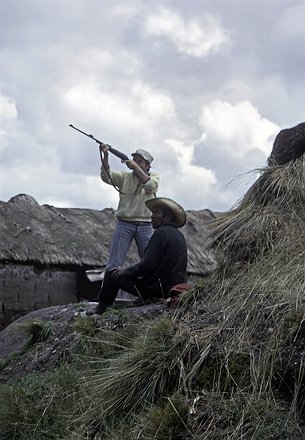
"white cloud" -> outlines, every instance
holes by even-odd
[[[210,15],[205,15],[204,19],[200,22],[194,19],[184,19],[177,13],[172,10],[161,7],[158,11],[152,14],[146,19],[144,24],[146,33],[150,35],[158,37],[163,36],[167,37],[179,52],[186,53],[195,57],[204,57],[215,51],[219,50],[222,46],[230,41],[230,35],[220,25],[217,19]]]
[[[222,146],[222,155],[225,149],[230,152],[230,155],[236,159],[241,159],[251,150],[257,149],[263,152],[267,158],[271,150],[271,138],[279,131],[279,127],[270,121],[261,117],[257,109],[248,101],[239,102],[235,105],[217,100],[204,107],[200,119],[200,123],[204,131],[201,141],[208,144],[210,140],[217,149],[217,142]]]
[[[18,115],[15,101],[14,100],[10,98],[0,94],[0,119],[5,120],[16,119]]]
[[[187,145],[182,142],[175,139],[168,139],[165,141],[167,152],[171,158],[170,162],[166,162],[162,169],[160,189],[162,192],[162,196],[173,198],[178,202],[182,204],[187,202],[189,209],[203,209],[207,196],[217,182],[215,175],[212,170],[192,164],[194,149],[194,145]]]
[[[85,48],[73,56],[69,56],[69,61],[68,65],[64,52],[60,61],[61,67],[67,74],[67,82],[70,84],[78,81],[79,82],[81,78],[85,78],[86,82],[95,82],[99,83],[104,82],[109,88],[109,74],[111,79],[121,77],[122,83],[117,86],[124,86],[126,80],[132,79],[141,72],[142,66],[142,62],[136,54],[128,51],[123,48],[113,51],[108,48],[99,46],[98,41],[96,44]],[[50,55],[58,58],[58,48],[54,47]]]
[[[155,125],[160,123],[166,124],[171,121],[175,120],[176,116],[176,112],[174,102],[172,98],[155,90],[154,90],[147,85],[139,81],[137,81],[132,88],[132,92],[135,109],[134,109],[138,117],[144,117],[147,123]]]
[[[110,14],[114,15],[115,19],[117,20],[121,20],[120,24],[126,24],[131,19],[139,14],[139,9],[140,11],[141,6],[140,2],[138,0],[134,0],[131,2],[126,3],[128,2],[121,3],[117,2],[112,5],[112,9],[109,10]]]
[[[137,139],[141,142],[145,141],[150,143],[156,140],[156,129],[159,133],[168,130],[170,126],[176,126],[176,114],[174,102],[170,97],[155,91],[151,88],[140,81],[135,81],[134,83],[130,83],[129,87],[116,93],[115,89],[111,94],[103,89],[103,84],[82,84],[76,85],[68,90],[64,96],[65,103],[69,108],[71,113],[75,115],[76,119],[80,119],[90,125],[94,124],[129,135],[137,135]]]
[[[88,176],[84,174],[63,173],[55,162],[48,162],[42,157],[33,162],[23,163],[19,163],[1,170],[0,179],[0,185],[2,196],[7,200],[16,194],[23,193],[29,194],[37,200],[39,204],[48,204],[59,207],[80,207],[87,208],[93,206],[97,209],[116,206],[118,198],[116,191],[108,185],[103,184],[98,174],[95,176]],[[6,182],[10,181],[10,187],[8,192]],[[84,199],[87,202],[83,203]]]
[[[304,37],[304,25],[305,9],[305,5],[303,1],[302,4],[291,6],[287,3],[287,9],[283,12],[279,16],[278,20],[276,20],[275,25],[276,30],[281,32],[285,37],[297,36]]]
[[[139,123],[138,119],[134,113],[130,111],[129,105],[122,95],[110,94],[100,90],[96,84],[78,84],[69,89],[65,94],[64,98],[67,104],[74,113],[78,114],[81,119],[89,122],[93,119],[109,126],[118,125],[122,125],[125,127],[137,127]]]
[[[194,151],[194,162],[212,171],[218,180],[207,195],[208,206],[218,210],[217,206],[233,206],[242,196],[257,177],[257,173],[251,171],[266,165],[266,157],[271,153],[273,139],[279,130],[277,125],[260,115],[257,109],[248,101],[243,101],[235,104],[216,100],[202,108],[199,123],[202,129],[202,136],[195,142]]]

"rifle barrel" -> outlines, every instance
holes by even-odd
[[[78,131],[86,136],[90,138],[96,142],[100,145],[107,145],[110,152],[121,159],[122,160],[129,160],[128,156],[123,153],[104,143],[93,137],[93,135],[85,133],[85,132],[77,128],[71,124],[69,124],[70,127]]]

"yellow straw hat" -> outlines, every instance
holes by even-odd
[[[174,218],[174,222],[178,228],[180,228],[184,226],[186,222],[186,213],[182,207],[177,203],[173,200],[168,198],[158,197],[160,198],[154,198],[149,200],[145,202],[147,207],[151,210],[151,212],[154,207],[165,207],[170,210],[173,214]]]

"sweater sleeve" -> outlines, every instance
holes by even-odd
[[[146,193],[148,194],[152,194],[156,193],[158,189],[159,183],[160,177],[159,179],[159,174],[155,173],[151,173],[150,176],[150,177],[143,185],[143,187]]]
[[[115,184],[114,185],[120,188],[122,186],[124,178],[124,172],[122,171],[114,171],[110,170],[110,167],[107,171],[102,165],[100,175],[102,180],[106,183],[111,185]]]
[[[144,256],[141,261],[125,269],[124,275],[129,278],[136,278],[142,276],[147,276],[155,272],[159,265],[166,245],[164,239],[157,229],[152,236],[146,248]]]

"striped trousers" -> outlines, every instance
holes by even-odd
[[[140,259],[144,256],[144,251],[153,233],[153,229],[150,222],[143,222],[125,221],[118,219],[118,220],[112,239],[109,257],[107,263],[107,267],[113,266],[122,267],[126,258],[133,240],[135,240]]]

